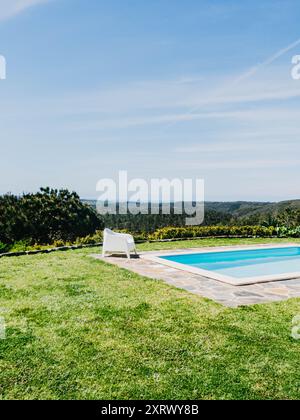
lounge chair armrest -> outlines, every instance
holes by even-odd
[[[125,238],[131,242],[134,242],[134,239],[132,235],[128,234],[123,234]]]

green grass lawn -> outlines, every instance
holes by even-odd
[[[159,281],[148,279],[88,257],[96,248],[43,255],[0,259],[0,316],[6,320],[7,338],[0,341],[0,399],[287,399],[300,399],[300,372],[299,368],[300,342],[291,338],[291,322],[293,317],[300,313],[300,298],[284,302],[231,309],[226,308],[209,300],[169,286]],[[245,243],[271,242],[264,240],[207,240],[161,244],[142,244],[138,249],[146,250]]]

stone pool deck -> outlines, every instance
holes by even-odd
[[[245,286],[234,286],[201,276],[197,274],[193,274],[179,269],[166,266],[144,258],[146,256],[156,255],[159,252],[145,252],[139,253],[139,258],[129,259],[117,256],[112,256],[104,258],[98,255],[93,255],[93,257],[149,278],[163,281],[168,284],[173,286],[212,300],[228,307],[235,307],[280,301],[292,298],[300,297],[300,279],[287,280],[256,284]],[[195,252],[195,248],[191,249],[179,249],[175,251],[188,253],[190,251]],[[170,255],[174,250],[163,251],[166,255]],[[203,251],[203,247],[199,250]]]

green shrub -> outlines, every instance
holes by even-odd
[[[57,240],[55,241],[54,241],[53,245],[56,249],[57,248],[65,246],[65,242],[62,240]]]
[[[294,227],[295,228],[290,228],[283,226],[282,226],[277,229],[278,235],[278,236],[282,238],[285,237],[290,237],[299,238],[300,236],[300,226]]]
[[[65,190],[56,190],[48,188],[42,188],[37,194],[25,194],[20,197],[10,195],[0,196],[0,241],[6,244],[22,241],[28,241],[32,244],[44,244],[53,243],[57,241],[70,242],[74,242],[77,237],[82,237],[93,234],[98,229],[104,228],[102,220],[95,210],[90,206],[82,202],[76,193]]]
[[[21,240],[23,241],[18,241],[13,244],[10,248],[9,251],[12,252],[22,252],[27,251],[30,247],[30,241],[28,240]]]
[[[276,228],[272,227],[252,226],[199,226],[195,227],[183,227],[181,228],[171,227],[159,229],[149,236],[149,240],[178,239],[185,238],[208,237],[269,237],[276,236],[277,234]]]
[[[103,238],[103,232],[99,230],[97,230],[93,235],[89,235],[84,237],[80,237],[76,239],[75,244],[77,245],[81,245],[96,244],[102,242]]]
[[[1,242],[0,243],[0,254],[3,253],[8,252],[9,248],[9,247],[8,245]]]

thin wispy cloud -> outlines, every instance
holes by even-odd
[[[256,117],[260,118],[260,107],[267,107],[272,111],[277,106],[285,104],[284,115],[289,112],[294,116],[293,101],[300,98],[300,83],[296,83],[290,76],[289,60],[285,66],[276,65],[261,71],[257,75],[246,82],[238,85],[222,95],[210,95],[211,88],[214,84],[218,86],[222,85],[225,77],[216,78],[212,80],[208,77],[183,77],[173,80],[152,80],[125,84],[108,89],[98,90],[91,92],[76,92],[69,96],[64,96],[57,105],[53,106],[53,111],[76,117],[77,124],[88,129],[92,127],[101,129],[156,125],[165,125],[211,118]],[[256,112],[245,112],[250,109],[257,105]],[[189,109],[195,109],[199,112],[189,112]]]
[[[248,80],[255,76],[260,70],[271,65],[272,64],[281,57],[300,45],[300,39],[296,40],[285,47],[278,50],[278,51],[261,62],[253,66],[230,82],[225,84],[222,88],[211,93],[208,97],[208,102],[215,101],[218,97],[222,97],[225,94],[232,91],[235,87]],[[198,111],[201,107],[207,103],[207,102],[203,102],[190,109],[186,114],[190,115]],[[175,124],[180,120],[170,123]]]
[[[271,126],[275,120],[282,123],[288,124],[300,121],[300,110],[277,109],[273,107],[268,108],[262,109],[223,111],[215,112],[202,112],[190,114],[185,113],[177,114],[167,114],[155,116],[128,117],[118,118],[117,119],[111,118],[105,119],[97,118],[90,121],[79,121],[71,124],[72,130],[106,130],[110,129],[114,130],[143,126],[151,126],[160,125],[168,123],[189,122],[203,120],[231,120],[237,122],[250,122],[255,123],[268,121]]]
[[[10,18],[22,12],[31,7],[51,1],[52,0],[0,0],[0,21],[3,20]]]
[[[300,163],[300,159],[274,159],[270,158],[262,159],[248,159],[239,160],[235,159],[230,160],[228,159],[220,161],[214,160],[215,161],[205,162],[206,161],[189,162],[189,165],[197,167],[202,169],[221,170],[219,169],[234,170],[239,169],[243,170],[248,169],[268,169],[275,168],[280,169],[294,167],[299,167]]]
[[[210,97],[204,82],[200,83],[194,82],[178,84],[176,81],[151,81],[117,87],[111,90],[81,94],[80,93],[72,95],[69,99],[64,98],[65,108],[70,110],[71,113],[89,113],[112,112],[116,115],[117,112],[129,112],[153,109],[162,110],[168,108],[173,109],[194,106],[199,110],[202,106],[228,105],[235,104],[245,104],[249,103],[291,99],[300,97],[300,84],[295,84],[294,81],[289,81],[288,71],[286,75],[287,83],[281,84],[281,79],[269,80],[261,79],[230,91],[227,95],[214,97]],[[74,103],[78,104],[76,108],[69,106]],[[202,99],[198,99],[200,95]]]
[[[174,152],[182,154],[184,153],[191,154],[207,154],[205,155],[214,154],[218,154],[242,152],[252,152],[257,150],[257,148],[259,139],[261,143],[261,136],[256,137],[256,135],[244,135],[240,134],[234,141],[229,141],[225,138],[221,141],[215,143],[207,144],[199,144],[187,146],[181,146],[176,148]],[[264,147],[269,147],[273,149],[273,151],[276,146],[276,149],[286,147],[283,143],[274,144],[274,142],[269,141],[264,143]],[[252,139],[256,140],[258,137],[258,141],[247,141]]]

